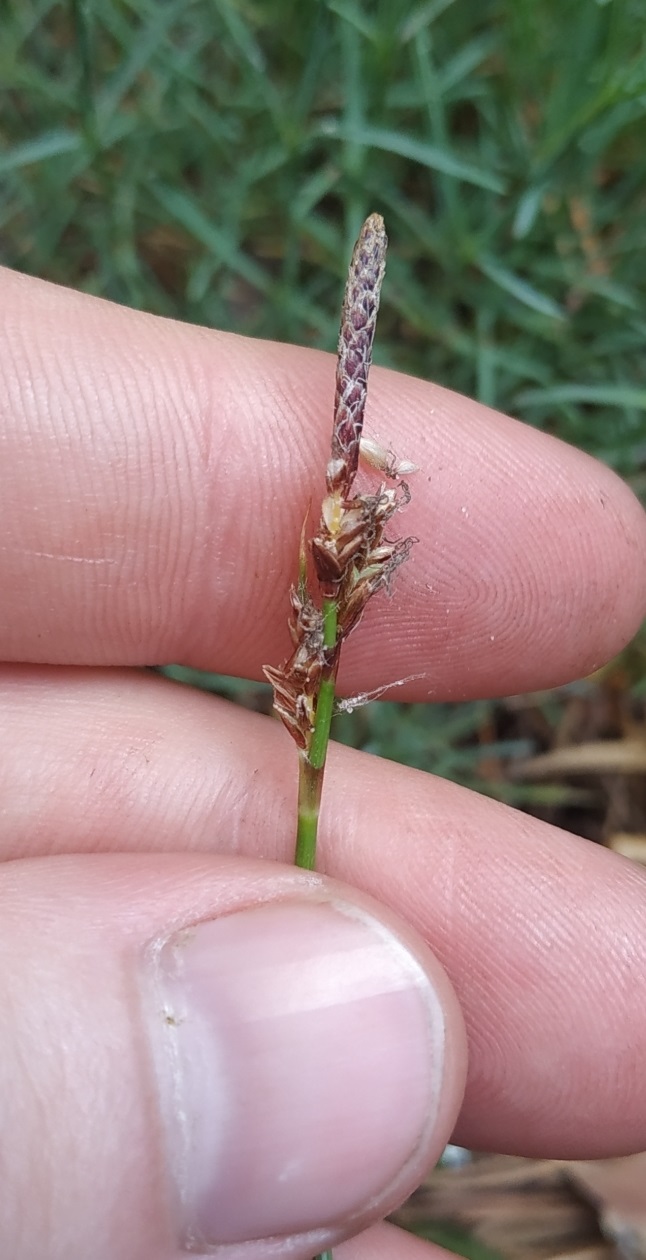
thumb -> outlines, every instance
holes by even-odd
[[[391,1211],[418,1183],[447,1140],[461,1100],[465,1066],[464,1032],[455,997],[441,968],[422,942],[390,913],[348,887],[292,868],[234,858],[113,854],[14,861],[1,868],[0,982],[3,991],[2,1130],[6,1154],[0,1222],[0,1254],[23,1260],[173,1260],[190,1250],[243,1260],[279,1255],[306,1259]]]

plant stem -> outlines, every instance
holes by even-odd
[[[298,812],[295,865],[305,869],[314,869],[315,863],[318,826],[324,772],[334,706],[336,676],[336,662],[339,656],[334,651],[337,644],[337,603],[335,599],[326,599],[323,603],[323,647],[329,650],[335,664],[321,680],[316,703],[315,721],[310,749],[299,754]]]
[[[324,772],[333,713],[336,681],[338,616],[337,600],[326,598],[323,602],[323,645],[329,652],[334,664],[330,670],[321,680],[316,703],[315,723],[309,752],[301,752],[299,758],[298,816],[295,866],[312,870],[315,866],[318,825]],[[317,1255],[313,1260],[334,1260],[331,1249]]]
[[[295,859],[295,865],[308,870],[314,869],[315,864],[317,832],[323,772],[314,768],[305,752],[300,752],[299,758],[298,814]]]
[[[336,675],[336,665],[321,680],[316,707],[315,724],[309,755],[309,759],[313,767],[323,773],[326,757],[334,706]],[[337,645],[337,618],[338,608],[336,599],[328,598],[323,601],[323,646],[337,662],[338,654],[334,651]]]
[[[360,453],[369,368],[388,243],[382,217],[373,213],[364,224],[352,255],[344,299],[339,337],[333,431],[319,528],[309,545],[318,584],[317,596],[312,597],[308,591],[306,539],[301,533],[298,584],[291,590],[292,614],[290,626],[295,651],[281,667],[265,667],[265,672],[274,688],[274,706],[299,748],[299,779],[295,865],[312,871],[315,867],[321,797],[333,712],[341,642],[358,622],[367,601],[378,589],[388,585],[393,571],[407,556],[412,540],[390,542],[384,536],[384,527],[405,497],[382,484],[375,495],[352,494]],[[409,461],[399,461],[373,441],[371,448],[376,466],[391,480],[414,468]],[[327,1248],[313,1260],[333,1260],[333,1252]]]

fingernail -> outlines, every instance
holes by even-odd
[[[224,1249],[226,1254],[256,1254],[241,1244],[266,1241],[302,1236],[313,1254],[345,1235],[383,1199],[386,1211],[407,1193],[406,1170],[432,1135],[443,1068],[444,1022],[440,1002],[423,966],[398,938],[368,914],[339,902],[283,901],[244,910],[185,930],[165,944],[156,957],[157,974],[162,993],[163,1017],[157,1020],[162,1105],[169,1122],[173,1170],[181,1202],[183,1246],[188,1250]]]

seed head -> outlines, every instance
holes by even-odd
[[[383,219],[377,214],[371,214],[364,224],[352,255],[344,297],[338,344],[334,424],[327,478],[329,492],[338,490],[347,498],[357,470],[367,391],[367,384],[386,258],[387,240]]]

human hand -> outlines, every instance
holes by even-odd
[[[375,1222],[420,1179],[447,1140],[532,1155],[593,1157],[646,1148],[646,889],[643,873],[618,857],[449,783],[339,747],[331,749],[320,837],[320,866],[341,885],[291,868],[296,772],[293,747],[280,725],[132,668],[169,660],[250,677],[285,654],[287,601],[303,515],[319,497],[329,435],[334,363],[329,356],[173,324],[5,272],[1,398],[2,468],[1,618],[2,773],[1,961],[5,1162],[0,1253],[15,1260],[178,1260],[183,1230],[211,1241],[275,1234],[284,1241],[224,1249],[235,1260],[308,1256],[355,1230],[363,1234],[335,1248],[335,1260],[419,1260],[440,1250]],[[373,368],[367,430],[420,466],[405,528],[421,540],[399,576],[394,601],[377,600],[346,648],[340,684],[352,693],[422,672],[397,698],[459,699],[547,687],[587,672],[617,651],[638,626],[646,601],[644,515],[626,487],[589,457],[449,392]],[[470,1041],[464,1098],[465,1059],[460,1008]],[[182,1109],[196,1150],[183,1149]]]

